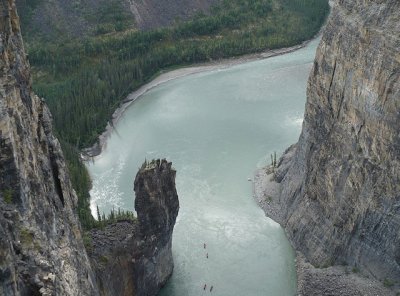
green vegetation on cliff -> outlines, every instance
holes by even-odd
[[[93,223],[88,206],[90,179],[77,157],[78,151],[82,148],[92,145],[98,136],[104,129],[113,112],[129,93],[148,81],[161,71],[173,67],[202,62],[295,45],[313,37],[321,27],[329,10],[328,0],[225,0],[213,8],[210,15],[199,15],[193,20],[178,24],[173,27],[144,32],[126,30],[117,24],[124,24],[125,19],[116,19],[109,15],[106,27],[100,24],[97,36],[65,41],[63,38],[44,42],[42,38],[28,37],[28,47],[29,57],[34,73],[34,87],[37,94],[45,98],[54,116],[54,122],[58,135],[62,141],[74,185],[79,195],[79,213],[83,225],[88,228]]]

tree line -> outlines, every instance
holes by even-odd
[[[73,40],[55,40],[51,42],[28,42],[29,59],[34,73],[34,88],[37,94],[45,98],[53,114],[56,132],[61,140],[69,167],[73,184],[79,196],[79,213],[83,227],[90,229],[94,224],[89,208],[89,199],[90,179],[78,156],[80,150],[93,144],[104,129],[114,110],[118,107],[128,94],[153,78],[161,71],[173,67],[208,61],[296,45],[313,37],[320,29],[329,10],[328,0],[224,0],[213,8],[210,15],[198,14],[193,20],[178,23],[171,27],[143,32],[132,30],[125,31]]]

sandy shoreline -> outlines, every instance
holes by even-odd
[[[107,141],[114,129],[114,127],[121,118],[129,106],[142,96],[152,89],[160,85],[173,80],[190,75],[221,69],[226,69],[236,65],[268,58],[290,53],[305,47],[312,41],[318,38],[319,34],[314,38],[306,41],[301,44],[291,47],[272,50],[267,50],[263,52],[254,54],[250,54],[238,57],[231,58],[208,62],[180,68],[162,73],[154,79],[128,95],[121,103],[120,107],[115,110],[111,118],[108,122],[105,130],[98,138],[97,142],[92,147],[86,148],[81,151],[81,156],[83,160],[88,160],[100,155],[103,150],[106,146]]]

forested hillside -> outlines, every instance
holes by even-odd
[[[96,36],[83,37],[67,40],[62,38],[45,41],[41,38],[27,38],[28,44],[29,59],[33,69],[35,92],[46,99],[54,116],[54,123],[68,160],[74,185],[79,196],[80,217],[85,227],[91,227],[92,221],[88,205],[90,180],[77,156],[80,149],[92,145],[98,136],[104,129],[113,112],[128,94],[155,76],[160,70],[244,54],[294,45],[311,38],[317,33],[324,21],[329,9],[328,0],[226,0],[212,8],[210,15],[199,14],[192,20],[179,23],[171,27],[142,32],[130,29],[130,25],[123,16],[117,19],[110,17],[106,24],[114,24],[114,29],[101,32]],[[22,15],[30,15],[26,10]],[[121,31],[117,28],[121,24]]]
[[[41,39],[50,41],[56,39],[81,38],[87,36],[97,36],[107,33],[124,31],[130,29],[147,30],[167,26],[182,20],[187,20],[200,13],[208,13],[211,5],[217,3],[222,0],[108,0],[17,0],[18,11],[21,17],[25,40]]]

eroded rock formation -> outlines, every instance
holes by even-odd
[[[173,261],[171,249],[172,234],[179,208],[179,203],[175,185],[175,178],[176,172],[166,160],[157,160],[149,163],[145,163],[139,171],[135,179],[134,188],[136,194],[135,207],[137,214],[137,221],[121,221],[106,227],[104,230],[93,230],[91,234],[93,246],[93,250],[89,253],[97,276],[101,295],[156,295],[159,290],[166,282],[173,272]]]
[[[32,93],[29,68],[21,37],[18,18],[14,1],[8,0],[0,0],[0,161],[0,295],[96,295],[96,288],[92,271],[82,242],[80,226],[76,213],[77,198],[69,179],[59,142],[52,133],[51,116],[44,102]]]
[[[396,0],[377,1],[353,0],[338,0],[335,4],[319,45],[308,85],[306,109],[302,132],[298,143],[287,151],[275,173],[275,180],[281,184],[274,202],[279,202],[281,211],[280,220],[295,248],[303,253],[314,266],[328,266],[338,264],[349,264],[381,280],[400,281],[400,76],[400,2]]]

